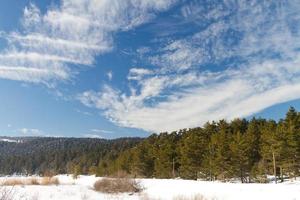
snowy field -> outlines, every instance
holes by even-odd
[[[202,195],[208,200],[249,200],[260,199],[265,200],[269,199],[276,200],[300,200],[300,179],[278,184],[251,184],[229,183],[212,182],[198,181],[178,180],[148,179],[138,179],[138,180],[145,190],[139,194],[131,194],[109,195],[100,193],[93,190],[93,186],[94,182],[100,179],[93,176],[81,176],[75,180],[71,176],[63,175],[58,176],[61,185],[46,186],[38,185],[13,186],[13,190],[14,199],[19,200],[94,200],[109,199],[132,200],[136,199],[147,200],[163,200],[182,199],[187,200],[192,198],[197,195]],[[2,186],[2,190],[10,190],[12,186]],[[0,180],[1,181],[17,177],[1,177]]]

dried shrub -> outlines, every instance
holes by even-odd
[[[20,185],[24,185],[24,180],[15,178],[13,179],[8,179],[6,180],[2,183],[0,184],[3,186],[13,186]]]
[[[4,186],[13,186],[22,185],[20,186],[29,185],[58,185],[59,183],[59,182],[58,178],[54,177],[45,177],[41,178],[11,178],[4,181],[1,185]]]
[[[37,178],[29,178],[25,179],[17,178],[11,178],[6,180],[0,185],[6,186],[10,186],[25,185],[38,185],[40,184]]]
[[[40,185],[40,183],[38,179],[36,178],[31,178],[27,180],[24,185]]]
[[[117,179],[109,178],[104,178],[99,180],[94,183],[94,189],[99,192],[106,193],[137,193],[142,191],[142,187],[140,185],[136,180],[127,178],[115,178]]]
[[[41,185],[59,185],[59,179],[56,177],[43,177],[40,182]]]

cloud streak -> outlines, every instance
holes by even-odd
[[[238,117],[245,117],[276,104],[300,98],[300,26],[296,22],[299,17],[300,6],[294,0],[283,3],[267,1],[235,1],[226,0],[217,2],[213,1],[208,6],[194,1],[183,6],[181,10],[182,19],[193,23],[197,18],[198,29],[187,37],[170,40],[143,53],[143,58],[148,58],[148,62],[153,65],[152,70],[142,68],[138,69],[134,68],[130,70],[128,77],[130,92],[123,92],[106,84],[100,92],[86,91],[78,97],[85,105],[103,110],[107,118],[121,126],[139,128],[149,131],[171,131],[189,127],[202,126],[206,121],[221,119],[232,119]],[[217,66],[213,71],[209,66]]]
[[[113,34],[118,31],[126,31],[146,22],[155,16],[155,13],[169,8],[175,1],[171,0],[145,0],[141,1],[131,0],[126,0],[122,1],[116,0],[91,1],[79,0],[75,1],[71,0],[62,0],[60,7],[51,8],[42,14],[38,7],[32,4],[25,8],[22,23],[23,27],[19,31],[7,33],[1,32],[0,37],[7,39],[8,46],[0,52],[0,78],[37,83],[44,83],[51,86],[53,82],[64,80],[68,80],[76,74],[80,65],[89,66],[93,65],[96,56],[111,51],[114,47]]]

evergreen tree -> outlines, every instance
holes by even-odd
[[[197,128],[191,130],[187,133],[184,134],[181,140],[180,147],[180,176],[184,178],[191,179],[196,179],[202,176],[203,176],[203,174],[199,174],[201,171],[202,161],[203,163],[205,153],[206,153],[209,141],[205,134],[201,128]]]
[[[161,134],[157,139],[154,152],[155,152],[154,173],[155,177],[164,178],[170,178],[175,177],[175,171],[177,171],[177,151],[176,147],[178,139],[178,136],[176,132],[174,132],[170,134],[166,133]]]
[[[277,174],[278,176],[277,169],[277,162],[279,161],[280,151],[280,143],[277,130],[277,125],[275,121],[268,121],[265,125],[262,130],[262,135],[261,152],[262,158],[266,164],[268,164],[269,165],[265,167],[268,169],[270,168],[269,172],[274,174],[275,180],[276,183],[277,181]]]
[[[245,142],[247,147],[249,151],[247,156],[249,161],[248,166],[249,178],[249,182],[251,182],[251,178],[256,178],[257,175],[262,175],[262,168],[263,162],[260,162],[261,158],[260,152],[261,136],[261,127],[265,125],[265,120],[258,120],[254,118],[249,122],[247,130],[245,134]]]
[[[247,182],[247,176],[249,176],[248,172],[250,171],[249,166],[250,168],[250,156],[249,158],[250,151],[250,147],[247,142],[245,136],[238,131],[238,132],[233,135],[232,138],[230,145],[231,163],[230,162],[231,170],[231,177],[240,177],[242,183]]]
[[[224,180],[230,177],[230,163],[231,157],[230,159],[229,143],[232,137],[231,136],[231,132],[229,124],[224,120],[221,120],[218,124],[218,133],[211,136],[211,146],[213,154],[212,160],[212,164],[215,168],[213,172],[214,176],[217,176],[218,179]]]

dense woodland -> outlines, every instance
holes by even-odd
[[[11,140],[19,141],[19,143],[0,141],[0,174],[4,175],[11,174],[22,174],[26,175],[33,174],[49,175],[69,173],[80,174],[96,173],[95,168],[101,160],[113,160],[117,158],[120,153],[138,144],[142,140],[138,138],[123,138],[112,140],[81,138],[46,138],[31,137],[27,138],[8,138]]]
[[[41,174],[51,173],[93,174],[100,176],[115,176],[126,174],[133,177],[179,178],[190,179],[221,180],[227,180],[239,178],[242,182],[267,182],[267,175],[275,174],[279,182],[287,177],[292,178],[300,175],[300,115],[294,108],[290,108],[285,118],[277,122],[273,120],[259,119],[236,119],[230,122],[223,121],[207,123],[201,128],[186,129],[170,133],[154,134],[145,139],[131,138],[112,140],[49,138],[34,139],[20,143],[13,144],[5,142],[0,142],[0,173],[4,174],[21,173],[30,174],[34,173]]]
[[[140,143],[135,147],[122,152],[116,160],[110,161],[100,161],[98,175],[108,175],[115,174],[120,170],[137,177],[147,177],[168,178],[179,177],[187,179],[228,180],[234,178],[238,178],[243,182],[267,182],[267,175],[277,174],[276,176],[281,182],[286,177],[292,178],[300,175],[300,115],[294,108],[290,108],[286,115],[286,117],[278,122],[271,120],[253,118],[249,121],[242,119],[236,119],[229,123],[224,120],[217,122],[206,123],[203,128],[196,128],[170,133],[155,134]]]

